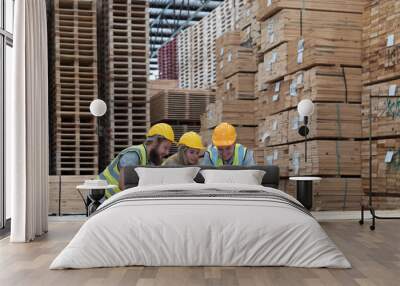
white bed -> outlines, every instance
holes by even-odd
[[[279,190],[255,185],[221,184],[193,184],[134,187],[115,195],[101,205],[97,213],[88,219],[68,245],[51,264],[50,269],[108,267],[135,265],[156,266],[277,266],[351,268],[350,264],[314,218],[292,197]]]

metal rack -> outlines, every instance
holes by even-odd
[[[372,138],[372,103],[371,98],[380,98],[384,99],[391,98],[400,98],[400,96],[380,95],[372,95],[370,91],[369,96],[369,112],[368,116],[369,126],[369,185],[368,200],[368,204],[366,207],[361,201],[361,219],[359,220],[359,224],[362,225],[364,224],[364,210],[369,210],[372,216],[372,225],[370,225],[370,230],[375,230],[376,220],[378,219],[389,220],[396,219],[400,219],[400,217],[388,216],[380,216],[376,214],[376,210],[373,206],[373,198],[381,197],[385,197],[400,198],[400,193],[375,192],[373,192],[372,187]]]

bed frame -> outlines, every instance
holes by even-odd
[[[246,167],[228,166],[218,167],[218,169],[230,170],[262,170],[266,172],[264,176],[262,181],[262,185],[266,187],[279,188],[279,166],[252,166]],[[139,178],[135,170],[136,167],[127,167],[121,169],[120,174],[119,186],[122,191],[128,188],[136,187],[138,184]],[[196,176],[195,181],[198,183],[204,183],[204,179],[200,173]],[[204,166],[199,166],[202,170],[209,169],[216,169],[216,167]],[[146,168],[171,168],[170,166],[166,167],[160,166],[146,166]],[[183,168],[181,167],[171,167],[174,168]]]

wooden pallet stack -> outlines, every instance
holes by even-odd
[[[175,38],[170,41],[161,47],[158,51],[158,56],[157,61],[158,59],[159,75],[159,79],[164,80],[177,80],[179,73],[178,67],[177,50],[177,39]]]
[[[152,124],[161,123],[161,122],[170,124],[174,129],[176,141],[178,140],[183,133],[190,131],[200,132],[200,117],[205,112],[208,105],[215,102],[215,91],[211,90],[191,89],[170,89],[168,90],[160,91],[159,93],[151,97],[150,102],[150,108],[151,122]],[[177,149],[174,145],[170,153],[173,154]]]
[[[399,161],[400,155],[400,50],[400,2],[395,0],[383,0],[379,1],[371,0],[367,6],[364,13],[363,48],[363,84],[362,107],[362,133],[365,140],[362,144],[362,183],[364,192],[370,192],[370,175],[369,171],[370,163],[370,149],[371,151],[372,183],[372,192],[399,193],[400,177]],[[379,208],[399,208],[400,199],[389,198],[374,198],[373,205]],[[371,138],[371,146],[368,139]]]
[[[129,146],[143,143],[150,122],[149,105],[147,97],[148,57],[148,2],[144,0],[127,1],[103,0],[99,8],[102,20],[99,28],[100,34],[99,48],[102,60],[100,64],[101,74],[100,81],[102,82],[101,95],[106,101],[109,111],[106,115],[107,119],[107,135],[101,145],[108,149],[103,151],[110,156],[104,160],[110,162],[120,151]]]
[[[177,36],[178,45],[179,75],[179,86],[182,88],[211,88],[215,86],[216,82],[216,64],[215,51],[216,47],[215,40],[223,34],[234,30],[237,20],[243,12],[244,6],[242,0],[225,0],[225,1],[197,23],[187,28]]]
[[[97,70],[96,23],[96,1],[58,0],[53,2],[49,9],[50,20],[52,28],[49,33],[52,39],[50,49],[50,73],[49,84],[50,88],[49,99],[51,112],[50,125],[50,150],[51,174],[62,175],[89,175],[98,173],[98,139],[96,131],[96,120],[91,114],[89,108],[90,102],[98,97]]]
[[[256,18],[261,22],[261,32],[258,55],[256,57],[258,68],[257,76],[255,80],[258,102],[255,114],[257,118],[257,156],[259,163],[279,165],[281,170],[282,188],[289,193],[295,193],[295,184],[287,179],[291,176],[319,176],[324,178],[320,183],[315,184],[314,203],[314,210],[349,209],[358,209],[363,194],[361,187],[361,110],[361,81],[362,21],[365,0],[313,1],[273,0],[269,1],[257,0],[253,4]],[[298,134],[298,128],[304,124],[297,111],[297,103],[306,98],[314,101],[315,109],[309,121],[309,132],[307,146],[307,163],[305,159],[305,147],[304,138]]]
[[[177,36],[177,45],[178,61],[179,83],[179,88],[188,88],[192,87],[192,51],[191,38],[192,28],[187,28]]]

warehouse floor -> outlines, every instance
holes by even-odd
[[[75,234],[83,222],[75,219],[63,222],[49,222],[49,233],[42,238],[28,244],[9,244],[8,237],[0,241],[0,285],[135,285],[139,286],[166,285],[170,286],[189,285],[288,285],[398,285],[398,273],[400,273],[400,232],[396,231],[400,228],[400,221],[379,221],[375,232],[369,231],[368,224],[361,226],[355,220],[320,222],[323,227],[354,266],[349,270],[327,269],[308,269],[281,267],[145,267],[133,267],[102,269],[76,270],[48,270],[49,264]]]

